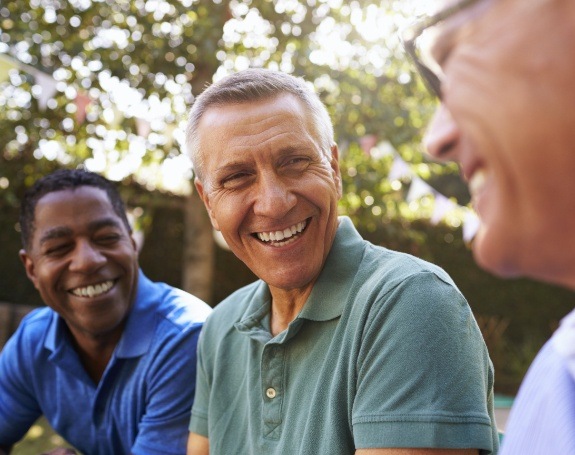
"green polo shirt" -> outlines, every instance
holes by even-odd
[[[190,425],[191,431],[208,437],[212,454],[313,455],[353,454],[356,448],[422,447],[433,448],[476,448],[487,454],[497,452],[498,442],[493,412],[493,371],[483,339],[466,301],[447,274],[438,267],[411,256],[375,246],[362,239],[348,218],[340,218],[340,225],[325,265],[303,309],[286,330],[274,337],[270,335],[269,316],[271,297],[267,285],[261,280],[241,289],[219,304],[205,324],[199,342],[197,387]]]

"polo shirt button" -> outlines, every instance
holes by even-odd
[[[266,391],[266,396],[271,399],[275,398],[276,394],[276,393],[275,389],[270,387]]]

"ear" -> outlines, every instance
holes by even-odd
[[[216,230],[220,231],[219,225],[212,209],[211,206],[209,197],[201,181],[195,177],[194,182],[195,187],[207,210],[212,225]]]
[[[25,268],[26,273],[28,277],[32,282],[36,288],[38,288],[37,283],[37,277],[35,274],[35,267],[34,262],[32,258],[24,248],[19,251],[19,256]]]
[[[143,245],[142,239],[141,236],[138,237],[135,232],[136,231],[132,231],[129,236],[132,246],[137,256],[140,252]]]
[[[339,152],[337,144],[334,143],[331,147],[331,158],[330,163],[333,173],[334,182],[336,183],[338,194],[338,198],[342,198],[342,185],[341,174],[339,164]]]

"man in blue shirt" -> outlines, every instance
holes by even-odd
[[[23,247],[20,253],[26,272],[47,306],[28,315],[0,354],[0,453],[8,453],[12,445],[20,440],[38,417],[44,415],[55,430],[77,449],[86,454],[176,455],[185,453],[189,413],[195,390],[195,352],[200,329],[210,310],[205,303],[191,295],[162,283],[153,283],[139,270],[137,250],[120,196],[112,183],[99,175],[81,170],[60,170],[41,179],[23,196],[20,219]]]
[[[575,290],[575,109],[575,2],[567,0],[467,0],[455,2],[440,1],[442,9],[409,31],[406,37],[406,47],[428,86],[442,101],[426,135],[425,143],[430,154],[442,160],[454,160],[460,163],[463,176],[468,180],[474,206],[482,222],[473,245],[474,256],[482,267],[504,277],[525,276]],[[537,356],[521,387],[508,421],[502,448],[502,454],[529,454],[562,455],[575,453],[575,312],[572,312]],[[419,39],[425,36],[435,37],[431,40]]]

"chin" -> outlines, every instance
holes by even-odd
[[[517,262],[519,258],[513,252],[510,243],[501,241],[497,242],[490,241],[489,237],[482,226],[472,244],[473,256],[477,264],[483,269],[501,278],[516,278],[524,275],[521,270]]]

